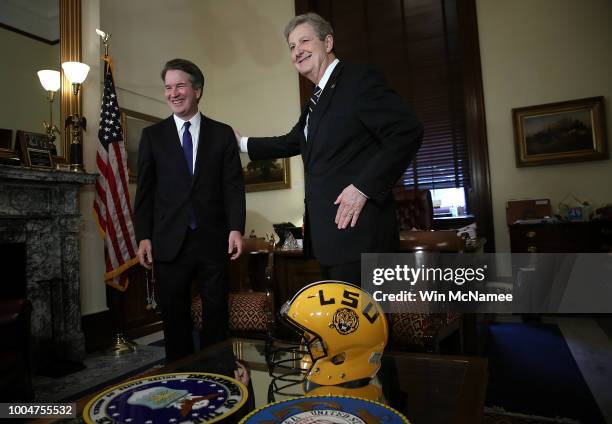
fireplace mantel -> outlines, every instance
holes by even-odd
[[[80,260],[79,241],[82,222],[79,206],[79,191],[81,186],[94,183],[96,175],[63,171],[38,170],[29,168],[0,165],[0,243],[24,243],[26,250],[26,294],[32,305],[32,337],[33,359],[38,366],[44,366],[46,357],[81,361],[85,354],[84,336],[81,329],[79,264]],[[2,284],[12,284],[8,280]]]

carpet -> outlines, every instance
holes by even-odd
[[[490,325],[489,330],[486,356],[489,361],[489,378],[486,405],[490,407],[499,407],[516,414],[533,415],[547,417],[562,417],[588,424],[605,424],[605,421],[557,325],[536,323],[496,323]],[[510,423],[532,421],[506,421]],[[547,421],[551,422],[573,422],[571,421]],[[502,423],[505,421],[489,421]]]

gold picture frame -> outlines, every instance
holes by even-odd
[[[609,159],[609,155],[607,143],[604,104],[603,96],[512,109],[516,158],[516,167],[524,167],[584,161]]]
[[[124,142],[126,151],[129,177],[131,182],[136,182],[137,177],[138,151],[142,130],[146,127],[163,120],[160,118],[156,117],[128,109],[121,108],[121,123],[123,131]]]
[[[271,190],[286,189],[291,187],[290,182],[290,158],[285,158],[253,161],[249,160],[247,155],[241,155],[246,192],[255,192]]]

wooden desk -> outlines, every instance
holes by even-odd
[[[383,358],[383,366],[379,373],[379,378],[383,384],[383,391],[390,405],[404,413],[415,424],[422,423],[475,424],[480,423],[482,419],[488,379],[488,362],[485,358],[473,357],[410,353],[400,352],[386,352]]]
[[[301,250],[293,250],[287,251],[275,250],[275,283],[276,287],[275,296],[275,304],[278,309],[285,301],[290,300],[297,291],[306,285],[321,280],[321,275],[320,266],[317,260],[313,259],[305,259]]]
[[[511,252],[516,253],[599,253],[612,251],[612,221],[589,221],[587,222],[569,222],[526,224],[515,224],[509,226],[511,246]]]

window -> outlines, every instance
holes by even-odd
[[[423,143],[415,159],[402,178],[398,181],[398,185],[409,188],[430,189],[434,200],[441,204],[435,216],[453,216],[464,215],[468,210],[464,187],[470,187],[470,178],[465,126],[463,96],[463,82],[461,68],[462,58],[458,40],[456,4],[454,0],[439,2],[430,1],[427,16],[429,21],[427,25],[428,31],[420,40],[426,47],[426,53],[416,52],[417,56],[426,55],[427,60],[412,61],[410,70],[414,80],[421,81],[421,85],[414,85],[411,101],[414,105],[415,111],[425,128]]]
[[[465,191],[463,187],[457,188],[449,188],[430,190],[434,208],[434,218],[453,217],[458,217],[463,216],[467,213]]]

